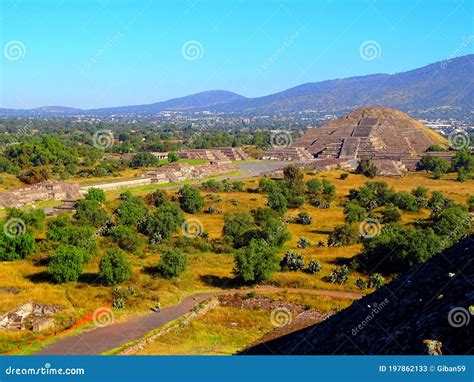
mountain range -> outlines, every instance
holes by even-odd
[[[205,110],[232,114],[272,115],[312,110],[333,113],[341,113],[362,106],[389,106],[405,111],[450,108],[470,111],[474,106],[474,54],[437,62],[411,71],[392,74],[377,74],[316,82],[303,84],[277,93],[261,97],[249,98],[224,90],[212,90],[152,104],[114,107],[88,110],[58,106],[50,106],[32,109],[0,109],[0,115],[77,115],[81,114],[92,115],[106,115],[131,113],[152,114],[164,111],[196,112]]]

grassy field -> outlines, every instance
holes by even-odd
[[[141,355],[183,355],[187,354],[202,355],[227,355],[232,354],[254,342],[273,328],[269,318],[269,312],[258,310],[245,310],[229,307],[217,307],[203,316],[193,321],[187,327],[165,334],[136,354]]]
[[[42,253],[22,261],[0,263],[0,288],[18,288],[19,294],[1,293],[0,313],[11,310],[28,301],[60,305],[66,309],[59,315],[60,323],[55,330],[60,331],[79,319],[112,301],[112,288],[97,284],[99,255],[86,266],[85,273],[79,281],[60,285],[51,284],[48,280],[44,263],[47,253]],[[324,280],[338,264],[339,260],[351,258],[360,251],[360,245],[341,247],[316,247],[318,241],[327,242],[328,235],[335,226],[343,223],[344,219],[342,204],[351,188],[357,188],[368,180],[364,176],[351,174],[344,180],[339,179],[341,171],[334,171],[306,176],[306,178],[328,178],[337,188],[337,198],[330,209],[319,209],[306,204],[302,208],[288,211],[290,215],[295,215],[300,211],[307,211],[313,219],[312,225],[288,224],[292,238],[281,251],[281,257],[288,248],[296,249],[297,238],[305,236],[313,243],[311,247],[297,250],[305,255],[306,263],[313,259],[319,260],[323,268],[319,274],[311,275],[301,272],[276,272],[268,283],[286,288],[327,289],[360,292],[353,282],[361,275],[354,273],[350,275],[348,283],[344,285],[333,285]],[[231,254],[219,254],[195,251],[189,255],[189,265],[185,273],[175,280],[165,280],[154,275],[149,271],[158,263],[161,251],[146,247],[143,256],[129,255],[134,269],[133,277],[123,287],[133,286],[137,292],[128,302],[125,310],[115,311],[115,320],[119,321],[136,314],[144,314],[159,299],[163,306],[175,304],[185,296],[197,292],[217,289],[233,278],[233,258]],[[180,333],[166,335],[143,352],[149,354],[229,354],[254,341],[269,329],[267,313],[240,311],[228,308],[218,308],[192,323]],[[217,193],[218,201],[211,201],[203,190],[207,205],[216,205],[223,213],[213,215],[202,213],[186,216],[199,220],[211,239],[220,238],[226,212],[254,209],[266,205],[266,196],[257,193],[237,192]],[[380,178],[398,190],[410,190],[419,185],[441,191],[457,202],[464,204],[473,187],[474,181],[461,183],[454,180],[454,176],[450,175],[441,180],[435,180],[424,174],[414,173],[400,179]],[[348,301],[331,299],[310,295],[288,293],[273,296],[308,305],[321,311],[347,306]],[[16,332],[0,330],[0,354],[36,340],[40,335],[25,331]],[[427,215],[427,211],[420,213],[403,213],[403,222],[408,223]],[[144,194],[159,187],[154,186],[130,190],[135,194]],[[114,206],[120,190],[108,193],[110,207]],[[250,188],[257,188],[257,179],[248,179],[245,184]],[[110,246],[110,242],[104,242],[103,248]],[[177,190],[168,190],[171,196]],[[229,324],[237,321],[237,326]]]

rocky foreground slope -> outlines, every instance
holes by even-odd
[[[474,353],[474,265],[473,261],[474,249],[474,234],[454,246],[435,256],[422,265],[407,273],[362,299],[354,302],[351,306],[321,323],[265,343],[256,345],[242,352],[247,355],[270,354],[317,354],[414,355],[440,352],[445,355],[455,354],[464,355]]]

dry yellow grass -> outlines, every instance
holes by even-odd
[[[277,272],[271,280],[283,287],[291,287],[353,291],[358,291],[353,282],[361,275],[352,273],[346,285],[333,285],[323,280],[337,266],[338,259],[349,259],[360,251],[360,245],[336,248],[320,247],[314,246],[319,240],[326,243],[330,231],[336,226],[344,222],[342,200],[348,193],[351,188],[358,188],[369,179],[352,173],[347,180],[339,180],[340,170],[312,175],[307,175],[306,178],[327,178],[337,187],[337,200],[330,209],[319,209],[306,204],[298,210],[290,210],[291,216],[302,210],[308,211],[314,222],[310,225],[289,224],[289,229],[293,237],[280,252],[281,257],[288,248],[296,249],[297,239],[302,236],[309,238],[313,244],[310,248],[297,250],[305,255],[306,262],[315,259],[320,260],[323,270],[314,276],[301,272]],[[86,275],[82,282],[76,282],[59,285],[50,284],[42,278],[47,268],[43,265],[37,265],[30,259],[8,263],[0,263],[0,288],[14,287],[20,289],[20,293],[16,295],[2,293],[0,301],[0,312],[5,312],[31,300],[43,303],[57,304],[66,308],[61,317],[75,320],[112,301],[112,288],[90,283],[98,272],[98,256],[85,269]],[[127,302],[127,309],[116,312],[115,318],[119,321],[132,315],[145,313],[154,303],[152,298],[159,297],[163,306],[175,304],[185,296],[199,291],[210,290],[214,288],[206,282],[206,275],[218,278],[231,278],[234,264],[232,254],[197,253],[189,254],[189,266],[185,273],[175,280],[164,280],[145,271],[158,263],[161,254],[146,250],[147,257],[143,258],[129,255],[134,267],[133,278],[123,285],[137,288],[137,295]],[[467,196],[472,193],[474,181],[458,183],[452,174],[441,180],[431,179],[429,175],[416,173],[401,179],[379,178],[374,179],[385,181],[397,190],[410,190],[419,185],[423,185],[431,190],[441,191],[457,202],[465,203]],[[217,206],[224,212],[249,210],[266,205],[266,196],[255,193],[232,192],[216,194],[221,198],[220,202],[211,201],[206,198],[206,206],[213,204]],[[213,214],[201,213],[187,216],[200,220],[210,239],[220,238],[223,225],[224,214]],[[12,332],[0,330],[0,353],[33,340],[38,335],[26,332]],[[231,352],[239,345],[260,333],[260,328],[253,326],[249,329],[249,337],[236,338],[234,345],[215,351],[224,353]],[[302,303],[324,310],[328,307],[328,301],[311,296],[301,295]],[[422,216],[426,216],[426,212],[421,214],[403,213],[404,222],[411,222]],[[160,349],[156,349],[157,354],[162,351],[167,354],[173,352],[171,342]],[[176,352],[192,348],[192,340],[185,340],[187,348],[178,346],[176,338]],[[233,332],[223,327],[222,338],[232,337]],[[258,184],[255,179],[245,181],[248,186],[255,188]],[[216,314],[214,318],[217,326],[220,315]],[[111,199],[110,208],[114,207],[117,202]],[[231,203],[232,198],[237,201],[236,207]],[[168,194],[173,195],[177,190],[169,190]],[[260,319],[256,312],[255,325]],[[203,345],[202,354],[209,348]],[[337,304],[344,305],[344,301],[338,300]],[[103,242],[106,249],[111,244]],[[291,293],[291,299],[298,298]],[[203,191],[203,196],[209,193]],[[66,320],[62,326],[66,326]]]
[[[137,354],[142,355],[183,355],[187,354],[198,355],[228,355],[233,354],[257,340],[273,328],[269,318],[269,311],[247,310],[228,307],[219,307],[207,313],[203,316],[191,322],[188,326],[166,334],[147,346]]]

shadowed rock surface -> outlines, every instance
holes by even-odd
[[[433,257],[424,264],[407,273],[373,293],[355,302],[348,308],[320,323],[302,330],[250,348],[241,353],[248,355],[279,354],[309,355],[314,354],[359,354],[410,355],[427,354],[428,348],[424,340],[436,340],[442,343],[441,349],[444,355],[456,354],[463,355],[474,353],[474,317],[470,308],[474,303],[474,265],[472,259],[474,252],[474,236],[472,235],[451,248]]]

